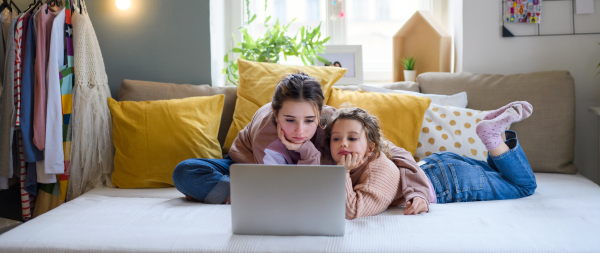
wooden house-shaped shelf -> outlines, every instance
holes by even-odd
[[[415,57],[416,62],[415,67],[417,75],[426,72],[451,72],[451,47],[452,39],[450,35],[434,18],[428,11],[416,11],[411,17],[400,29],[393,37],[393,80],[396,82],[405,80],[403,72],[404,68],[401,61],[403,57],[407,55]]]

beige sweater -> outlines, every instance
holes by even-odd
[[[403,183],[406,179],[402,176],[406,174],[398,169],[394,163],[385,156],[382,152],[378,158],[351,171],[350,176],[346,181],[346,219],[352,219],[375,215],[384,211],[390,206],[399,206],[406,203],[402,189]]]
[[[235,139],[229,152],[231,159],[236,163],[264,164],[265,150],[274,140],[278,138],[276,125],[271,121],[272,109],[270,102],[262,107],[256,112],[251,121],[244,129],[239,132],[237,138]],[[416,197],[421,197],[426,200],[428,205],[430,198],[430,186],[428,180],[422,176],[424,173],[416,163],[411,153],[388,142],[389,146],[389,150],[392,155],[391,161],[383,156],[388,162],[395,166],[395,172],[388,172],[398,174],[398,178],[394,179],[399,194],[394,196],[398,197],[397,202],[403,203]],[[324,130],[317,127],[317,131],[311,141],[315,145],[302,145],[298,152],[301,157],[297,164],[312,165],[317,165],[321,164],[321,154],[325,149]],[[335,111],[335,108],[328,106],[324,106],[323,110],[325,114],[330,115]],[[390,205],[388,203],[382,211]],[[375,168],[377,163],[371,166]],[[378,160],[368,163],[370,164]]]

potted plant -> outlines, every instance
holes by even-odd
[[[404,73],[404,77],[405,81],[415,81],[416,73],[416,71],[414,69],[415,63],[416,61],[414,57],[406,55],[402,60],[401,59],[403,65],[405,68]]]
[[[302,60],[304,65],[314,65],[314,58],[324,63],[330,63],[326,59],[316,54],[324,52],[325,44],[331,37],[321,38],[320,23],[314,30],[309,27],[302,26],[293,37],[287,36],[287,30],[290,25],[295,19],[291,21],[286,25],[280,24],[278,18],[274,25],[267,24],[271,16],[266,17],[264,21],[264,26],[268,28],[264,35],[254,38],[251,37],[248,32],[248,25],[252,23],[256,18],[256,14],[250,15],[249,1],[246,1],[246,6],[248,19],[242,27],[238,28],[243,37],[240,42],[236,42],[234,47],[224,55],[224,60],[227,64],[223,71],[227,76],[228,81],[237,86],[239,77],[237,60],[229,54],[239,54],[239,58],[251,61],[263,62],[278,63],[282,54],[286,61],[288,56],[293,56],[298,57]],[[267,1],[265,1],[265,11],[267,7]]]

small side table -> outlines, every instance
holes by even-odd
[[[590,107],[589,110],[592,113],[596,114],[599,118],[600,120],[600,107]],[[599,125],[599,149],[600,147],[600,123]],[[599,172],[600,170],[600,153],[599,155]],[[599,179],[598,183],[599,182],[600,184],[600,174],[599,177],[598,175]]]
[[[0,234],[1,234],[9,230],[14,228],[19,225],[23,223],[22,222],[8,219],[4,218],[0,218]]]

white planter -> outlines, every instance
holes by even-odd
[[[404,77],[405,81],[410,81],[414,82],[416,77],[416,71],[414,70],[404,70]]]

